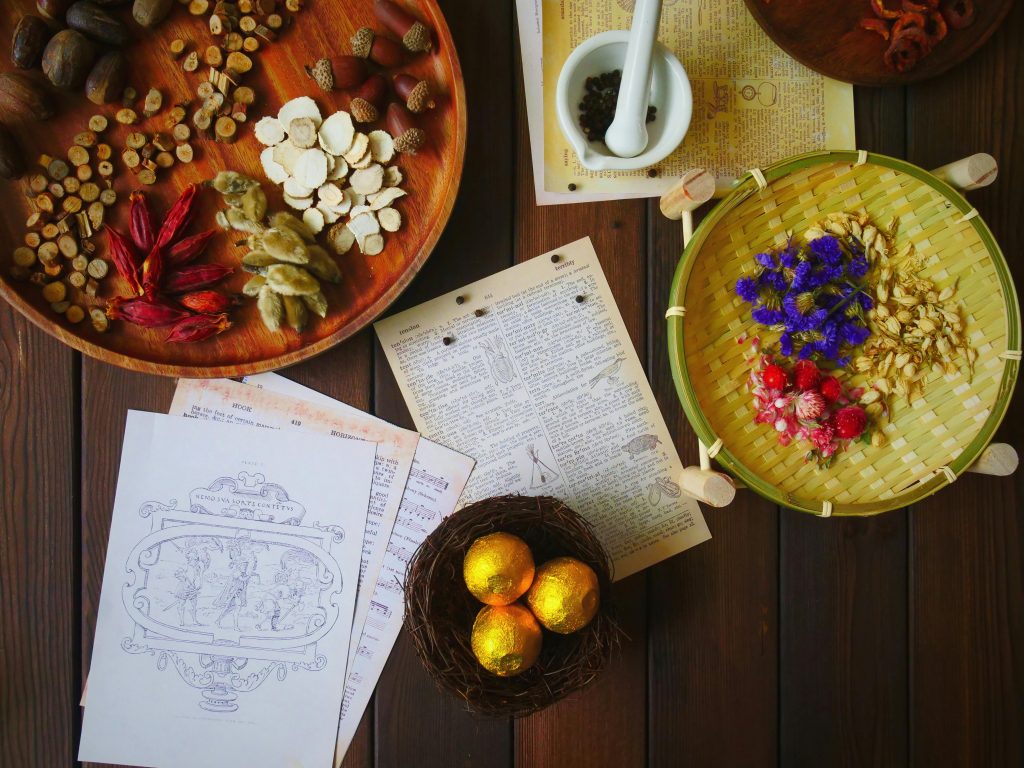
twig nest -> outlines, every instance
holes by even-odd
[[[475,502],[446,519],[423,543],[410,561],[405,587],[406,625],[422,663],[438,686],[461,698],[472,713],[499,717],[527,716],[590,684],[605,667],[621,636],[607,599],[611,586],[611,560],[587,522],[559,500],[549,497],[502,496]],[[593,618],[572,634],[544,633],[538,627],[536,660],[528,664],[534,636],[522,614],[535,621],[529,609],[520,602],[505,606],[483,606],[464,585],[464,566],[475,541],[499,532],[522,541],[537,563],[568,557],[576,560],[592,571],[600,601],[579,600],[593,606]],[[492,626],[510,627],[514,622],[517,629],[495,639]]]

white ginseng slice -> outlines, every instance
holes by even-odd
[[[363,157],[350,165],[353,170],[360,170],[368,168],[373,162],[372,154],[368,148]]]
[[[336,212],[333,208],[324,204],[322,202],[318,204],[317,208],[322,215],[326,224],[334,224],[339,221],[341,214]]]
[[[351,187],[347,187],[344,191],[347,197],[351,202],[352,206],[364,205],[366,202],[366,196],[357,192]]]
[[[338,185],[328,182],[320,187],[317,192],[320,202],[329,206],[336,206],[342,204],[345,199],[344,193]]]
[[[293,209],[303,211],[312,207],[313,201],[312,197],[302,198],[296,198],[284,193],[283,198],[285,203]]]
[[[373,194],[381,190],[383,183],[383,168],[378,164],[372,164],[365,169],[355,171],[351,176],[349,180],[354,191],[366,195]]]
[[[287,140],[279,144],[273,148],[273,160],[283,167],[289,175],[293,175],[297,161],[304,151]]]
[[[302,199],[313,196],[314,189],[306,186],[296,177],[289,177],[283,184],[283,189],[284,193],[291,197]]]
[[[374,194],[367,196],[367,202],[369,203],[371,210],[380,210],[388,207],[395,201],[407,194],[405,191],[397,187],[386,187]]]
[[[307,117],[313,120],[314,124],[319,128],[323,121],[320,111],[313,99],[307,96],[302,96],[287,102],[280,110],[278,114],[278,120],[282,126],[289,126],[293,120],[298,118]]]
[[[349,172],[349,167],[346,161],[342,157],[338,156],[329,155],[333,163],[328,173],[328,181],[340,181],[345,179]]]
[[[390,166],[385,169],[384,176],[384,184],[388,187],[395,187],[401,184],[403,180],[403,174],[398,166]]]
[[[400,229],[402,221],[400,212],[393,208],[384,208],[377,213],[379,223],[382,229],[388,232],[396,232]]]
[[[379,233],[380,229],[379,224],[375,216],[371,213],[366,212],[355,216],[347,223],[347,227],[355,235],[357,240],[366,236]]]
[[[329,244],[336,254],[341,255],[347,253],[355,242],[355,237],[351,231],[345,226],[340,224],[331,228],[328,235]]]
[[[377,233],[368,235],[358,242],[360,249],[365,256],[375,256],[380,254],[384,249],[384,237]]]
[[[367,213],[372,213],[372,209],[367,205],[356,205],[351,208],[350,213],[350,217],[354,218]]]
[[[302,217],[303,221],[310,229],[314,234],[318,234],[323,231],[325,224],[325,218],[322,212],[316,208],[311,207],[305,210]]]
[[[319,142],[321,147],[331,155],[338,156],[345,154],[351,148],[355,134],[355,131],[351,117],[347,112],[339,111],[327,118],[320,127],[319,134]]]
[[[313,190],[317,189],[327,181],[327,159],[323,151],[318,149],[308,149],[302,153],[295,164],[295,169],[293,174],[301,184]]]
[[[355,133],[352,143],[349,149],[342,155],[347,162],[351,164],[362,159],[369,149],[369,139],[364,133]]]
[[[369,144],[372,154],[374,162],[385,163],[390,161],[394,154],[394,143],[392,137],[387,131],[378,129],[371,132],[368,136]]]
[[[261,154],[261,161],[264,172],[267,178],[273,183],[279,185],[283,184],[290,176],[287,170],[279,163],[274,158],[274,147],[267,147]]]
[[[262,144],[268,147],[272,147],[281,143],[285,138],[286,134],[283,126],[277,118],[268,116],[263,118],[257,122],[254,128],[254,133],[257,140]]]

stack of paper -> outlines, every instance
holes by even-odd
[[[155,766],[328,766],[342,760],[402,625],[402,583],[408,559],[426,536],[453,510],[472,470],[474,460],[269,373],[242,384],[231,381],[181,381],[168,416],[129,413],[104,580],[80,752],[81,760]]]

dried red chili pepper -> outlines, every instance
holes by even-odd
[[[212,290],[202,290],[193,292],[179,297],[177,300],[179,304],[193,311],[204,314],[219,314],[227,311],[237,303],[235,299],[221,292]]]
[[[156,235],[151,211],[149,207],[144,193],[137,191],[130,195],[130,235],[139,253],[149,254],[156,242]]]
[[[217,230],[210,230],[181,240],[171,246],[165,253],[165,266],[174,269],[189,264],[201,255],[205,250],[212,238],[217,234]]]
[[[143,263],[142,268],[142,279],[141,279],[143,291],[147,298],[152,299],[157,295],[164,272],[164,264],[163,249],[159,246],[154,246]]]
[[[119,274],[129,285],[130,289],[136,296],[143,293],[138,274],[140,260],[132,244],[125,235],[108,225],[106,228],[111,258]]]
[[[232,268],[215,265],[202,264],[186,266],[167,276],[163,284],[163,292],[170,294],[176,294],[185,293],[207,288],[221,281],[234,272]]]
[[[195,212],[195,204],[199,187],[193,183],[187,187],[166,216],[158,235],[156,244],[162,248],[172,244],[177,241],[181,234],[190,224]]]
[[[176,323],[190,316],[190,312],[164,303],[143,298],[131,298],[115,297],[108,302],[106,313],[109,318],[119,320],[124,320],[133,324],[148,328],[162,327]]]
[[[173,343],[185,343],[201,341],[209,338],[226,330],[232,326],[226,314],[212,315],[205,314],[188,317],[175,324],[166,340]]]

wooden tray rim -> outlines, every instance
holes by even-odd
[[[459,56],[444,15],[435,3],[431,3],[432,19],[440,50],[447,52],[450,60],[452,81],[451,106],[455,116],[455,166],[449,177],[443,205],[431,225],[415,258],[409,263],[399,279],[372,304],[337,331],[315,342],[277,356],[253,362],[225,365],[195,366],[160,363],[141,359],[102,347],[74,333],[48,317],[26,300],[4,275],[0,274],[0,296],[35,326],[70,347],[93,358],[128,370],[177,378],[220,378],[244,376],[285,368],[321,354],[362,330],[387,310],[407,288],[430,256],[449,220],[456,200],[464,167],[468,125],[465,85]]]
[[[732,209],[758,191],[757,183],[749,172],[731,193],[724,198],[701,222],[680,258],[669,294],[669,306],[684,305],[686,286],[701,247],[714,226]],[[686,366],[684,350],[683,318],[674,316],[667,318],[669,357],[673,381],[685,414],[701,442],[710,446],[718,437],[700,407]],[[949,465],[957,477],[971,465],[988,445],[1008,410],[1020,366],[1019,361],[1006,361],[996,401],[989,416],[976,436]],[[980,215],[969,220],[987,249],[1006,299],[1007,343],[1011,349],[1020,347],[1021,321],[1018,297],[1004,256],[989,228]],[[783,506],[821,516],[821,500],[801,499],[785,493],[760,477],[723,446],[715,458],[727,470],[760,495]],[[835,504],[831,514],[835,516],[871,516],[912,504],[931,495],[949,483],[944,475],[938,475],[892,498],[857,504]],[[962,214],[974,208],[959,192],[930,173],[908,162],[880,154],[868,153],[868,162],[905,173],[926,184],[944,196]],[[761,170],[770,183],[797,170],[825,163],[858,162],[858,152],[853,150],[812,152],[787,158]]]

